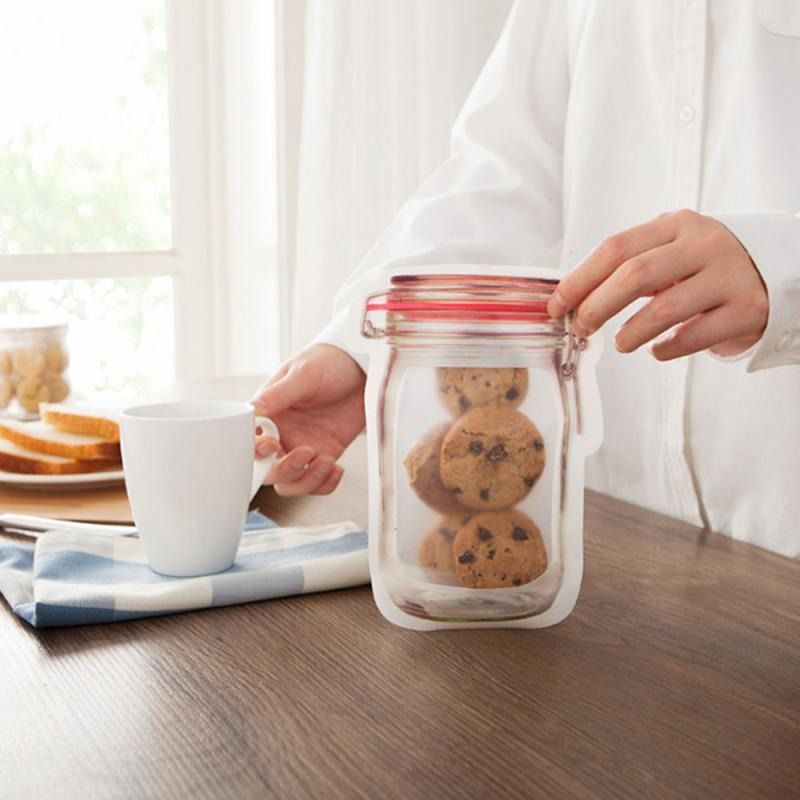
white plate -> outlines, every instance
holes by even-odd
[[[36,475],[13,473],[0,470],[0,484],[17,486],[21,488],[45,491],[58,490],[74,490],[109,487],[123,483],[123,469],[91,473],[60,475]]]

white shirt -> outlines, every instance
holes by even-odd
[[[452,130],[452,156],[429,178],[375,245],[336,299],[338,315],[317,339],[343,346],[344,307],[361,299],[359,281],[367,271],[379,270],[388,276],[415,264],[532,264],[570,269],[604,237],[672,209],[688,207],[721,219],[746,247],[766,282],[770,300],[769,324],[761,341],[746,358],[727,362],[705,354],[659,364],[644,350],[624,356],[607,347],[598,367],[605,422],[605,443],[588,464],[587,484],[596,490],[794,557],[800,554],[800,219],[792,214],[800,210],[800,0],[519,0],[493,53]],[[611,334],[631,312],[630,308],[609,324]]]

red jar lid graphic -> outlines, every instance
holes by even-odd
[[[549,322],[551,318],[547,312],[547,302],[557,284],[556,280],[507,276],[453,275],[401,275],[392,278],[392,289],[371,295],[366,302],[366,312],[384,312],[409,321],[494,322]]]

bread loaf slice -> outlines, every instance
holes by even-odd
[[[6,439],[0,438],[0,470],[17,473],[39,475],[61,475],[97,472],[110,469],[118,469],[122,466],[119,461],[102,459],[85,460],[68,458],[32,451]]]
[[[58,404],[42,403],[40,407],[40,414],[44,422],[56,429],[65,432],[100,437],[112,442],[120,442],[119,424],[115,414],[106,410],[98,410]]]
[[[100,437],[71,433],[55,429],[43,422],[23,422],[11,420],[0,420],[0,437],[15,443],[26,449],[41,453],[60,456],[67,458],[88,460],[93,459],[118,460],[120,456],[120,444]]]

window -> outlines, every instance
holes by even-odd
[[[5,98],[0,115],[0,312],[53,312],[70,317],[71,372],[77,396],[147,395],[180,378],[269,371],[278,359],[276,223],[274,8],[270,1],[126,0],[125,4],[97,0],[1,0],[0,63]]]

